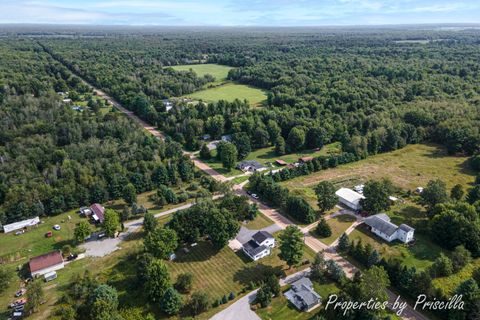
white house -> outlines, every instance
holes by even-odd
[[[275,238],[269,233],[265,231],[259,231],[253,235],[251,240],[243,244],[243,250],[252,260],[256,261],[266,256],[270,255],[272,249],[275,245]]]
[[[356,210],[360,210],[361,208],[360,200],[365,198],[364,196],[348,188],[341,188],[335,193],[339,199],[339,202],[352,209],[356,211]]]
[[[32,278],[50,273],[57,270],[64,268],[64,261],[62,255],[60,251],[54,251],[49,253],[29,259],[29,266]]]
[[[9,224],[5,225],[3,225],[4,232],[6,233],[21,229],[28,227],[34,226],[40,223],[40,221],[39,217],[35,217],[35,218],[25,220]]]
[[[406,224],[402,224],[398,226],[390,222],[390,218],[385,214],[378,214],[365,218],[364,223],[369,226],[371,231],[386,241],[389,242],[396,240],[398,240],[404,243],[407,243],[413,240],[414,236],[414,229]]]

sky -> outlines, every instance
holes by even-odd
[[[480,23],[480,0],[276,0],[124,0],[0,0],[0,23],[82,24],[87,25],[135,25],[186,26],[324,26],[367,25],[455,23]]]

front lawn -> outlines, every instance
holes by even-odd
[[[350,215],[340,215],[326,221],[330,227],[332,231],[332,235],[326,238],[320,238],[315,231],[315,229],[311,230],[311,234],[325,244],[330,245],[346,231],[356,220],[355,218]]]
[[[270,218],[266,217],[263,213],[260,212],[259,211],[255,219],[251,221],[248,221],[244,226],[249,229],[254,230],[259,230],[263,228],[267,227],[275,223]]]
[[[335,282],[328,282],[324,284],[320,284],[314,281],[314,290],[322,297],[322,304],[319,308],[315,309],[310,312],[302,312],[297,309],[284,297],[283,293],[289,290],[290,286],[286,286],[282,288],[282,294],[278,297],[273,298],[271,304],[265,308],[260,308],[256,310],[257,315],[266,320],[274,319],[277,320],[291,320],[289,319],[298,320],[308,320],[314,318],[317,313],[323,308],[325,302],[330,294],[336,293],[340,291]]]

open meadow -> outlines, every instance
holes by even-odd
[[[268,98],[265,91],[249,86],[245,85],[228,82],[228,83],[210,88],[194,92],[184,96],[196,100],[201,100],[207,102],[213,102],[223,100],[231,102],[237,99],[242,101],[246,99],[251,105],[255,106],[260,104]]]
[[[190,64],[188,65],[182,65],[172,66],[172,68],[177,71],[189,71],[191,70],[195,72],[198,77],[202,77],[208,74],[215,78],[214,84],[224,82],[227,78],[228,73],[233,67],[223,65],[215,64]]]
[[[419,186],[426,186],[429,180],[438,179],[445,181],[448,189],[460,183],[464,188],[469,186],[475,181],[475,172],[469,167],[468,157],[448,155],[444,147],[433,144],[416,144],[407,146],[401,149],[391,152],[370,156],[366,159],[334,168],[320,171],[306,176],[302,176],[280,183],[295,194],[303,196],[314,208],[318,208],[316,204],[316,198],[313,188],[321,181],[327,180],[334,184],[336,188],[353,186],[365,182],[370,179],[376,179],[389,178],[396,186],[406,190],[413,190]]]

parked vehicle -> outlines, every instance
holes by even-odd
[[[97,237],[99,239],[103,238],[107,235],[106,234],[105,232],[102,232],[98,234]]]
[[[23,312],[19,312],[15,311],[12,314],[12,320],[15,320],[23,318]]]
[[[257,199],[259,199],[259,196],[256,194],[251,194],[252,198]]]
[[[27,289],[23,288],[19,290],[15,293],[15,297],[19,297],[23,296],[26,292],[26,290]]]
[[[69,254],[71,255],[67,256],[67,261],[71,261],[75,260],[78,256],[78,254]]]
[[[54,271],[47,273],[44,275],[45,282],[48,282],[53,280],[57,278],[57,273]]]
[[[52,237],[53,235],[52,231],[47,231],[49,232],[45,233],[45,237],[48,238]]]
[[[60,225],[57,224],[53,226],[53,229],[57,231],[59,231],[61,229]]]
[[[14,308],[18,306],[20,306],[26,304],[27,300],[28,299],[23,298],[21,299],[19,299],[10,304],[10,308]]]
[[[16,236],[20,235],[24,233],[24,230],[20,230],[16,232],[15,233]]]

